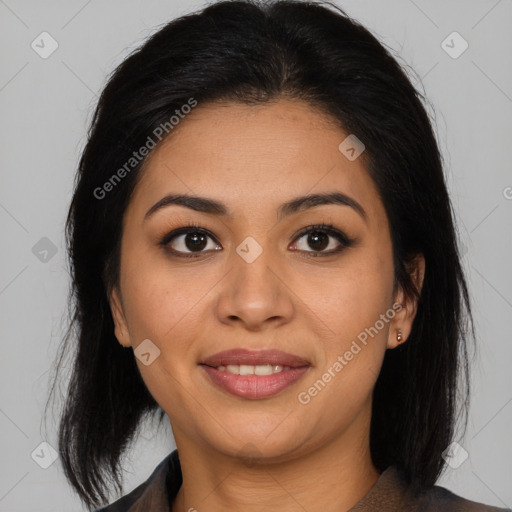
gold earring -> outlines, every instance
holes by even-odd
[[[398,345],[399,344],[401,344],[403,340],[402,339],[402,333],[401,329],[398,329],[397,336]]]

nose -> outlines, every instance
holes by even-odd
[[[277,263],[271,252],[264,250],[254,261],[249,262],[236,253],[232,257],[232,268],[223,281],[216,304],[216,313],[220,322],[227,324],[241,324],[246,329],[252,331],[258,331],[288,323],[293,318],[295,311],[292,291],[286,283],[287,279],[283,267]]]

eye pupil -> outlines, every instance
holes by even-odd
[[[329,236],[325,233],[318,231],[312,231],[308,237],[308,242],[313,249],[320,251],[324,249],[328,246],[328,242]]]
[[[206,237],[203,233],[195,232],[188,232],[185,237],[185,244],[188,250],[203,250],[207,243]]]

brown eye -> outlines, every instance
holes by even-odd
[[[329,241],[330,235],[324,232],[318,231],[312,231],[307,234],[307,245],[316,251],[323,251],[329,245]]]
[[[310,226],[300,233],[296,239],[299,240],[305,237],[305,241],[301,244],[295,243],[296,248],[293,250],[297,250],[309,253],[312,256],[328,255],[340,252],[347,247],[351,246],[354,241],[338,230],[331,225],[322,224],[318,225]],[[312,249],[308,251],[308,247]]]
[[[165,236],[160,243],[161,246],[165,246],[174,255],[186,257],[197,257],[207,250],[220,250],[220,246],[214,241],[213,237],[204,230],[198,227],[187,227],[173,231]],[[213,241],[209,244],[209,239]],[[198,253],[197,256],[193,253]]]

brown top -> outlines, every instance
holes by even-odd
[[[349,512],[401,512],[512,512],[512,509],[498,508],[486,505],[465,499],[440,486],[434,486],[418,494],[413,494],[402,475],[394,465],[384,471],[370,490]],[[148,479],[128,494],[107,506],[92,512],[171,512],[171,504],[174,500],[182,483],[181,469],[177,450],[176,449],[160,462]]]

